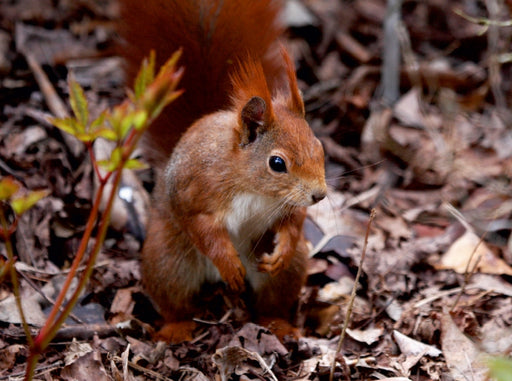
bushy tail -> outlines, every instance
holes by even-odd
[[[185,74],[180,85],[186,92],[168,108],[147,134],[146,147],[153,164],[164,163],[181,135],[195,120],[209,113],[229,107],[233,92],[230,76],[237,64],[247,59],[261,61],[269,88],[273,89],[283,68],[282,58],[277,40],[282,31],[278,18],[282,3],[277,0],[121,0],[121,12],[120,33],[127,43],[122,49],[122,55],[127,59],[127,71],[129,80],[133,80],[143,57],[147,56],[152,49],[156,51],[157,64],[162,64],[176,49],[183,48],[181,63],[185,68]]]

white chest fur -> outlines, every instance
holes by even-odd
[[[258,237],[271,227],[282,212],[282,201],[252,193],[242,193],[235,196],[232,201],[231,208],[226,217],[226,227],[234,241],[241,241],[250,240]],[[238,242],[234,242],[236,247]]]
[[[281,215],[283,211],[283,201],[251,193],[242,193],[235,196],[232,202],[230,210],[226,216],[225,224],[233,244],[240,256],[242,262],[247,272],[246,276],[248,281],[256,291],[265,283],[269,276],[267,273],[257,271],[257,261],[252,254],[252,245],[256,241],[269,229],[273,226],[275,222]]]

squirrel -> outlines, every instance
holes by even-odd
[[[201,289],[222,281],[233,295],[249,294],[249,302],[258,320],[286,333],[297,333],[291,321],[302,287],[306,280],[308,249],[302,230],[307,207],[323,199],[327,192],[325,177],[323,147],[305,120],[305,108],[298,86],[293,62],[278,39],[284,30],[278,21],[283,2],[272,0],[121,0],[121,35],[127,43],[123,50],[129,77],[134,77],[142,59],[153,49],[161,63],[180,47],[185,73],[181,83],[185,91],[149,129],[144,149],[157,171],[157,181],[141,257],[142,283],[166,323],[157,336],[173,343],[191,339],[195,324],[192,319],[202,308]]]

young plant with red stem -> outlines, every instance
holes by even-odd
[[[144,62],[135,82],[134,91],[128,94],[128,99],[112,110],[102,113],[94,122],[89,120],[88,104],[82,88],[73,79],[69,79],[70,102],[74,117],[50,120],[55,126],[73,135],[83,142],[87,147],[98,183],[90,214],[78,249],[64,284],[44,325],[35,337],[31,337],[29,329],[24,318],[23,323],[27,337],[30,351],[24,380],[32,380],[39,359],[71,312],[88,282],[105,238],[109,224],[111,211],[119,186],[123,169],[138,169],[144,166],[140,161],[132,158],[132,154],[138,142],[151,123],[160,113],[164,107],[176,99],[183,92],[176,89],[183,72],[183,68],[177,68],[177,62],[181,53],[177,52],[167,61],[156,76],[154,72],[155,64],[154,52]],[[92,148],[93,142],[99,137],[115,142],[115,146],[109,159],[100,161],[96,160]],[[78,276],[78,285],[66,302],[66,297],[69,292],[73,279]],[[89,252],[86,249],[95,229],[96,234],[93,246]],[[108,188],[107,201],[103,211],[99,211],[101,202],[105,195]],[[85,260],[85,269],[79,276],[78,269]],[[2,232],[8,231],[2,218]],[[15,292],[18,296],[17,283],[13,281]],[[23,318],[22,306],[19,302],[20,314]],[[14,266],[12,271],[16,277]]]

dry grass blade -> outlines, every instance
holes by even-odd
[[[365,235],[365,239],[360,261],[358,269],[352,290],[350,298],[346,315],[336,350],[336,355],[341,351],[341,347],[347,330],[351,315],[358,285],[360,276],[362,272],[362,269],[366,254],[370,229],[372,223],[376,216],[376,210],[372,208]],[[335,355],[331,368],[329,380],[333,381],[334,377],[334,373],[336,365],[336,357]],[[349,379],[347,374],[345,379]]]

